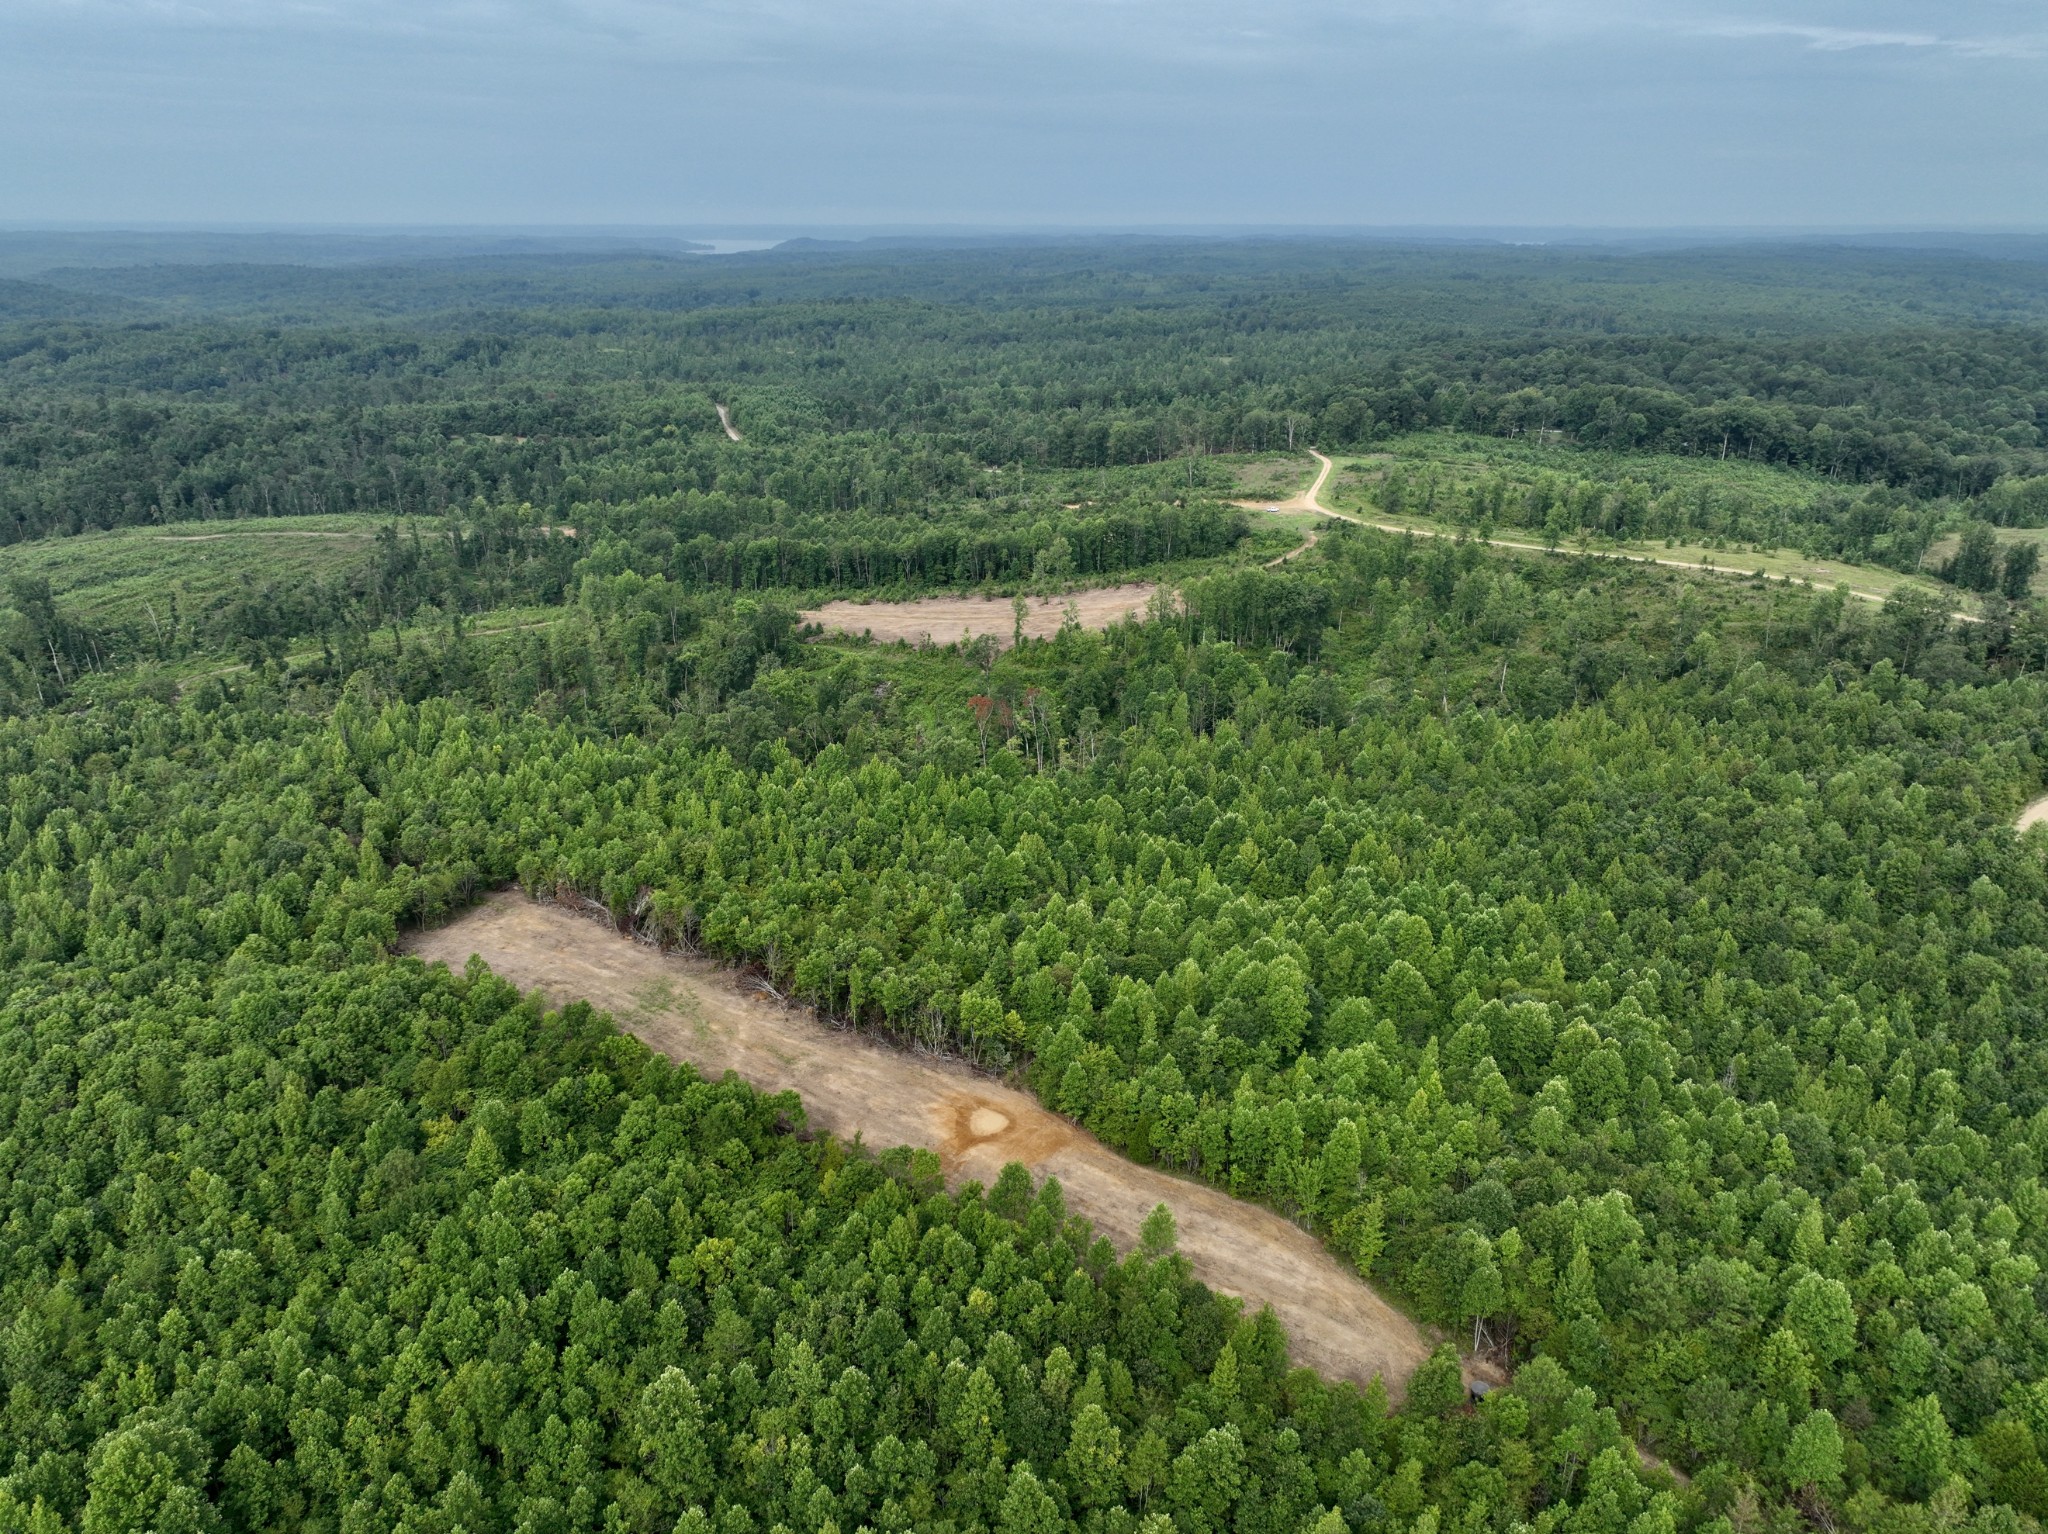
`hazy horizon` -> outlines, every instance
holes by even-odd
[[[722,238],[845,239],[1028,237],[1118,237],[1178,239],[1278,238],[1285,239],[1467,239],[1512,242],[1535,238],[1685,238],[1696,236],[1730,240],[1839,237],[1860,238],[1942,234],[2027,237],[2048,236],[2048,222],[1873,222],[1750,224],[1738,223],[1598,224],[1540,225],[1474,221],[1469,223],[1312,225],[1262,222],[1227,223],[1157,222],[951,221],[863,223],[795,218],[780,221],[709,218],[667,221],[532,221],[292,220],[0,219],[0,234],[158,235],[203,234],[226,236],[354,235],[367,238],[450,236],[714,239]]]

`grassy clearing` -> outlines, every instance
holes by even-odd
[[[2037,569],[2029,589],[2034,596],[2048,595],[2048,528],[2017,528],[2001,527],[1994,530],[1996,540],[2001,549],[2010,544],[2032,543],[2041,549],[2043,564]],[[1930,545],[1923,560],[1923,567],[1929,570],[1936,569],[1955,556],[1961,541],[1960,533],[1951,533],[1940,538]]]
[[[1735,460],[1605,454],[1525,441],[1422,434],[1400,439],[1384,451],[1332,455],[1335,467],[1318,499],[1332,511],[1433,537],[1475,532],[1470,520],[1447,513],[1470,486],[1492,475],[1518,484],[1543,473],[1638,482],[1657,495],[1703,489],[1750,498],[1755,504],[1793,509],[1829,488],[1825,479]],[[1844,585],[1863,597],[1880,601],[1905,586],[1961,601],[1960,594],[1926,574],[1906,574],[1880,566],[1806,556],[1796,548],[1658,539],[1621,540],[1593,535],[1573,536],[1552,544],[1538,531],[1500,525],[1490,537],[1497,546],[1617,555],[1807,583],[1823,589]],[[1409,509],[1392,515],[1382,506],[1379,488],[1396,464],[1409,473],[1416,496],[1445,508],[1444,515]],[[1290,472],[1283,477],[1270,472],[1270,499],[1277,501],[1299,494],[1314,478],[1318,465],[1305,455],[1289,462]],[[1281,513],[1260,520],[1299,541],[1303,529],[1318,520],[1312,515]],[[2048,545],[2048,531],[2002,530],[2004,539],[2030,538]],[[2048,572],[2043,572],[2036,589],[2048,589]]]
[[[1412,470],[1437,470],[1442,490],[1464,489],[1490,475],[1521,486],[1542,475],[1613,482],[1631,480],[1644,485],[1655,495],[1698,490],[1743,497],[1761,506],[1797,508],[1830,490],[1856,488],[1809,473],[1745,460],[1662,454],[1628,454],[1591,450],[1547,440],[1426,432],[1396,438],[1374,453],[1337,455],[1340,467],[1330,489],[1356,497],[1370,497],[1371,488],[1395,463]],[[1325,493],[1325,503],[1351,510]]]
[[[1518,483],[1544,473],[1642,483],[1655,495],[1699,489],[1749,497],[1757,504],[1793,509],[1829,487],[1822,478],[1741,461],[1593,453],[1560,446],[1438,433],[1404,437],[1382,452],[1331,454],[1335,467],[1318,498],[1331,512],[1423,536],[1477,536],[1470,518],[1408,510],[1392,515],[1382,505],[1378,488],[1397,464],[1446,509],[1488,475]],[[1650,560],[1746,576],[1758,574],[1828,589],[1841,585],[1874,602],[1906,585],[1971,607],[1965,596],[1925,573],[1906,574],[1882,566],[1808,556],[1793,547],[1661,539],[1623,540],[1595,535],[1575,536],[1551,544],[1539,530],[1498,525],[1488,542],[1509,549],[1587,553]],[[1259,455],[1217,460],[1248,502],[1281,503],[1300,495],[1314,481],[1318,466],[1306,453],[1292,458]],[[1253,536],[1240,552],[1263,562],[1296,547],[1321,518],[1310,512],[1270,512],[1255,516]],[[2002,529],[2001,539],[2040,541],[2048,554],[2048,530]],[[1955,546],[1952,538],[1930,550],[1926,563],[1931,567]],[[2048,569],[2043,570],[2034,589],[2048,592]]]
[[[1500,529],[1487,541],[1499,547],[1651,560],[1678,566],[1703,568],[1741,577],[1761,573],[1772,578],[1802,582],[1824,590],[1840,585],[1869,600],[1882,601],[1900,587],[1907,586],[1962,601],[1960,593],[1928,576],[1904,574],[1881,567],[1810,558],[1794,550],[1736,550],[1668,541],[1640,542],[1584,537],[1549,543],[1524,529]],[[1355,510],[1336,506],[1383,528],[1413,531],[1422,536],[1473,536],[1472,529],[1447,519],[1405,515],[1392,518],[1369,504]]]
[[[171,599],[187,614],[214,608],[253,586],[282,581],[298,582],[346,573],[369,560],[376,531],[388,518],[339,515],[183,523],[118,529],[0,547],[0,580],[22,577],[47,579],[54,595],[76,619],[100,627],[128,626],[147,633],[155,622],[168,622]]]
[[[1233,497],[1285,499],[1298,493],[1308,483],[1302,472],[1302,455],[1278,455],[1267,454],[1226,460]],[[1311,460],[1307,476],[1313,478],[1314,466]]]

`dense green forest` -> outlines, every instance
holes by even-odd
[[[872,1531],[1670,1534],[2032,1532],[2047,1515],[2048,866],[2011,821],[2048,775],[2048,611],[2009,570],[2034,497],[2038,268],[1864,253],[1658,255],[1165,247],[775,253],[726,265],[539,257],[394,267],[69,269],[41,279],[78,312],[18,321],[1,381],[12,528],[0,629],[0,1530]],[[834,1020],[1010,1076],[1129,1156],[1211,1182],[1295,1219],[1446,1339],[1401,1404],[1290,1368],[1280,1328],[1198,1283],[1164,1214],[1120,1254],[1024,1174],[948,1192],[929,1154],[812,1137],[801,1105],[658,1058],[581,1005],[552,1013],[478,968],[456,976],[402,956],[402,938],[507,883],[599,903],[618,928],[741,963]],[[1986,598],[1967,622],[1918,585],[1889,599],[1328,525],[1300,559],[1263,569],[1226,448],[1340,441],[1401,450],[1346,493],[1474,526],[1548,527],[1529,503],[1674,516],[1736,504],[1825,542],[1836,502],[1901,517],[1845,558],[1957,531],[1946,578]],[[799,615],[817,595],[1060,585],[1133,570],[1170,578],[1142,621],[1007,645],[894,647],[818,634]],[[325,511],[316,568],[285,537],[248,542],[179,607],[149,601],[148,545],[82,528]],[[1683,409],[1627,440],[1565,415],[1503,426],[1502,400],[1637,388],[1652,367]],[[1921,469],[1809,455],[1828,410],[1939,451]],[[1806,456],[1699,431],[1743,398],[1804,424]],[[1513,1378],[1471,1404],[1460,1355]]]
[[[1794,465],[1838,485],[1884,484],[1918,497],[1976,497],[2048,472],[2037,409],[2048,375],[2041,330],[2048,288],[2041,265],[1911,253],[1764,251],[1644,256],[1301,245],[1196,247],[1106,244],[1023,252],[775,252],[729,268],[682,259],[492,260],[386,268],[141,267],[47,273],[0,331],[0,538],[196,516],[443,509],[478,496],[528,500],[565,522],[626,499],[718,491],[804,515],[911,512],[993,491],[984,469],[1084,468],[1289,445],[1357,446],[1391,433],[1447,427],[1513,438],[1562,431],[1580,445]],[[2040,485],[1999,491],[1993,507],[2038,525],[2048,514]],[[759,453],[723,454],[712,400],[730,402]],[[89,292],[111,308],[81,316]]]

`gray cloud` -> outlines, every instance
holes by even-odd
[[[1736,39],[1757,38],[1790,38],[1822,51],[1834,51],[1870,47],[1928,48],[1940,46],[1944,40],[1934,34],[1886,32],[1785,23],[1740,22],[1704,25],[1698,29],[1703,35]]]
[[[793,0],[256,0],[14,0],[12,19],[32,34],[216,34],[222,37],[338,36],[518,53],[567,44],[592,53],[671,57],[697,63],[769,63],[821,54],[916,56],[968,45],[1021,56],[1170,61],[1244,72],[1316,51],[1426,36],[1441,40],[1445,63],[1455,63],[1458,42],[1479,51],[1501,41],[1534,43],[1655,33],[1728,40],[1782,40],[1824,53],[1869,48],[1943,49],[1979,57],[2034,57],[2044,34],[1979,33],[1870,23],[1891,15],[1925,22],[1930,6],[1879,3],[1846,7],[1821,1],[1796,17],[1781,5],[1752,5],[1751,14],[1652,0],[1298,0],[1252,10],[1234,0]],[[1941,10],[1950,19],[2007,8],[1967,1]],[[1850,12],[1857,24],[1826,20],[1829,10]]]
[[[1701,24],[1696,30],[1703,36],[1731,39],[1781,39],[1794,41],[1816,51],[1835,52],[1874,48],[1948,51],[1965,57],[2031,59],[2042,57],[2048,35],[1954,36],[1931,32],[1908,32],[1782,22],[1743,21]]]
[[[2000,0],[1342,0],[773,0],[13,0],[0,11],[0,208],[18,217],[614,221],[885,219],[1366,222],[2031,224],[2048,221],[2039,97],[2044,49],[2031,5]]]

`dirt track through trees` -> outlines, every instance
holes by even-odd
[[[819,624],[829,630],[854,635],[870,633],[879,641],[927,642],[942,645],[987,634],[1003,646],[1011,644],[1016,626],[1012,598],[980,597],[933,597],[901,602],[862,602],[840,599],[799,615],[802,622]],[[1100,631],[1117,622],[1143,616],[1158,587],[1152,583],[1134,583],[1027,600],[1026,637],[1047,638],[1057,633],[1065,621],[1066,608],[1071,604],[1082,628]]]
[[[1380,531],[1425,538],[1466,539],[1498,548],[1554,555],[1573,551],[1554,545],[1496,537],[1482,537],[1468,531],[1445,531],[1371,519],[1328,508],[1318,498],[1335,465],[1329,457],[1312,448],[1307,450],[1320,466],[1316,476],[1304,492],[1281,502],[1240,500],[1233,503],[1247,509],[1284,513],[1308,512]],[[1663,557],[1633,550],[1578,550],[1591,558],[1652,565],[1743,579],[1759,573],[1766,580],[1811,588],[1814,583],[1798,575],[1747,571],[1738,562],[1720,565]],[[1855,599],[1881,605],[1888,599],[1884,594],[1845,587]],[[1982,623],[1983,617],[1960,610],[1953,615],[1961,622]],[[1285,560],[1305,551],[1306,545],[1281,557]]]
[[[811,1127],[879,1149],[903,1143],[937,1150],[948,1184],[992,1183],[1008,1161],[1061,1182],[1068,1205],[1123,1251],[1135,1248],[1143,1220],[1162,1201],[1175,1211],[1181,1250],[1208,1286],[1272,1308],[1290,1336],[1292,1359],[1329,1377],[1363,1382],[1382,1374],[1395,1398],[1430,1348],[1420,1329],[1331,1256],[1314,1238],[1279,1216],[1214,1189],[1130,1162],[1026,1094],[976,1074],[960,1062],[912,1054],[822,1023],[810,1012],[743,989],[734,971],[706,960],[663,954],[571,911],[506,892],[411,943],[411,952],[459,972],[474,953],[507,982],[558,1005],[580,998],[610,1013],[620,1026],[670,1058],[687,1061],[714,1078],[729,1070],[765,1091],[799,1091]]]
[[[2016,829],[2023,833],[2035,825],[2048,820],[2048,795],[2043,795],[2025,805],[2015,823]]]
[[[1319,540],[1319,534],[1313,529],[1308,529],[1305,534],[1303,542],[1296,547],[1272,559],[1265,561],[1264,568],[1271,569],[1291,561],[1315,546]]]

